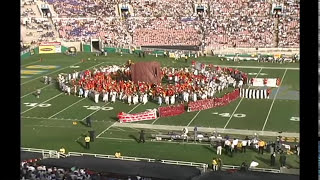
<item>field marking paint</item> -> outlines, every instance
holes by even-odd
[[[202,110],[200,110],[191,120],[188,124],[187,127],[189,127],[189,126],[198,115]]]
[[[24,125],[27,127],[38,127],[53,128],[65,128],[74,129],[78,129],[80,128],[69,126],[59,126],[45,125]],[[86,128],[82,128],[80,129],[84,129]]]
[[[41,60],[38,60],[27,64],[21,65],[21,68],[28,65],[33,64],[40,61]]]
[[[88,117],[100,110],[102,109],[100,108],[91,113],[87,116],[80,121],[82,121],[86,119]],[[101,107],[103,107],[111,103],[110,102],[106,103],[106,104]]]
[[[42,76],[40,76],[36,78],[30,80],[22,83],[19,85],[23,85],[30,82],[43,77],[44,76],[46,76],[54,73],[71,67],[67,66],[61,69],[58,69],[55,71],[45,74]],[[72,66],[82,63],[80,62],[76,63],[71,65]]]
[[[86,98],[83,98],[74,103],[65,108],[58,112],[48,118],[49,119],[50,119],[60,113],[64,111],[74,105],[84,100]]]
[[[64,93],[60,93],[55,96],[41,103],[38,104],[42,104],[51,100],[63,94]],[[37,107],[36,105],[35,107],[31,107],[33,108],[28,109],[21,113],[22,114],[31,110]]]
[[[27,94],[20,97],[21,98],[25,97],[33,93],[34,93],[36,92],[31,92]],[[49,84],[41,88],[40,89],[40,90],[45,88],[53,84]]]
[[[151,124],[153,124],[161,117],[159,117],[155,119]]]
[[[118,127],[112,127],[118,129],[121,131],[127,132],[125,130]],[[115,131],[114,129],[113,131]]]
[[[82,121],[78,119],[71,119],[57,118],[53,118],[49,119],[44,117],[33,117],[25,116],[21,116],[22,119],[38,119],[49,120],[65,121]],[[108,121],[94,120],[90,120],[93,122],[99,122],[110,123],[114,121]],[[54,121],[50,121],[52,122]]]
[[[23,97],[19,97],[21,98],[25,97],[35,92],[31,92],[27,94],[22,96]],[[45,88],[49,86],[50,85],[52,84],[49,84],[41,88],[40,89],[40,90]],[[100,64],[89,67],[88,69],[90,69],[103,63],[100,63]]]
[[[264,131],[264,129],[268,120],[270,114],[273,107],[274,103],[276,99],[276,97],[279,91],[281,85],[283,81],[287,71],[287,69],[286,69],[283,75],[278,88],[274,97],[268,113],[266,118],[265,122],[261,131]]]
[[[132,129],[136,131],[136,132],[140,132],[141,130],[131,127],[130,128]]]
[[[106,129],[96,136],[96,138],[100,137],[103,133],[110,129],[116,122],[117,124],[117,121],[116,121],[108,127]],[[139,104],[129,111],[128,113],[132,112],[132,111],[140,105],[141,105],[140,102]]]
[[[231,115],[224,127],[223,129],[226,129],[227,126],[231,120],[239,106],[240,106],[241,103],[244,98],[245,97],[242,97],[238,104]],[[256,76],[255,77],[256,79],[262,70],[262,68],[260,68],[260,69]],[[250,87],[247,88],[250,89]]]

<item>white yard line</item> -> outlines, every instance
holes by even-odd
[[[191,120],[188,124],[187,127],[189,127],[189,126],[198,115],[202,110],[200,110]]]
[[[115,124],[118,122],[116,121],[108,127],[106,129],[96,136],[96,138],[100,137],[100,135],[101,135],[108,130]],[[132,111],[140,105],[141,105],[140,102],[139,104],[129,111],[128,113],[132,112]]]
[[[273,105],[276,99],[276,97],[279,91],[281,85],[283,81],[287,71],[287,69],[286,69],[283,75],[278,88],[274,97],[270,108],[266,118],[265,122],[261,131],[264,131],[266,124],[268,120],[270,114],[273,107]]]
[[[142,131],[141,130],[131,127],[130,128],[138,132]]]
[[[63,94],[64,93],[60,93],[55,96],[41,103],[38,104],[42,104],[51,100]],[[33,108],[28,109],[21,113],[22,114],[31,110],[37,107],[38,106],[36,106],[32,107]]]
[[[236,111],[240,105],[242,101],[244,98],[245,97],[242,97],[238,104],[231,115],[226,124],[224,127],[225,130],[227,126],[231,120]],[[256,76],[255,77],[256,79],[262,70],[262,68],[260,68],[260,69]],[[251,87],[248,87],[249,90]]]
[[[78,127],[66,126],[58,126],[44,125],[24,125],[27,127],[38,127],[53,128],[64,128],[75,129],[79,129]],[[85,129],[86,128],[82,128],[80,129]]]
[[[72,119],[56,118],[51,118],[51,119],[43,117],[33,117],[25,116],[21,116],[22,119],[35,119],[50,120],[65,121],[82,121],[78,119]],[[94,120],[90,120],[93,122],[103,122],[108,123],[113,122],[115,121],[108,121]]]
[[[140,103],[128,112],[129,114],[131,112],[139,106],[142,104]]]
[[[23,97],[19,97],[21,98],[25,97],[35,92],[31,92],[27,94],[22,96]],[[100,64],[92,66],[86,69],[90,69],[94,67],[102,64],[101,62]],[[49,84],[41,88],[40,89],[40,90],[45,88],[49,86],[50,85],[52,84]],[[103,63],[105,63],[104,61]]]
[[[74,103],[65,108],[58,112],[48,118],[49,119],[50,119],[60,113],[64,111],[74,105],[84,100],[86,98],[83,98]]]
[[[65,67],[61,69],[58,69],[55,71],[45,74],[42,76],[40,76],[36,78],[30,80],[22,83],[19,85],[23,85],[30,82],[43,77],[44,76],[46,76],[54,73],[68,68],[70,67],[68,66]],[[76,63],[69,66],[73,66],[82,63],[80,62]]]
[[[81,121],[85,120],[85,119],[95,113],[101,109],[102,108],[98,109],[91,113],[87,116],[82,119]],[[103,107],[111,103],[110,102],[106,103],[106,104],[101,107]]]
[[[31,65],[29,64],[33,64],[40,61],[41,60],[38,60],[27,64],[21,65],[21,69],[23,66]]]
[[[158,118],[154,120],[151,124],[153,124],[161,117],[158,117]]]
[[[121,131],[128,132],[118,127],[114,127],[112,128],[119,129]],[[114,129],[113,131],[115,131]]]
[[[20,97],[21,98],[23,98],[35,92],[31,92],[27,94]],[[52,84],[49,84],[45,86],[41,88],[40,89],[40,90],[45,88],[51,85]]]

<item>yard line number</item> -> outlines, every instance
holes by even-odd
[[[290,120],[293,121],[300,121],[300,117],[291,117]]]
[[[109,111],[115,109],[112,107],[108,107],[94,106],[82,106],[89,110],[96,110],[94,111],[99,110]]]
[[[51,106],[51,104],[39,103],[41,104],[37,103],[23,103],[28,107],[47,107]]]
[[[218,115],[222,117],[231,117],[231,114],[229,113],[220,113],[220,114],[217,112],[213,112],[212,114]],[[242,118],[246,117],[246,114],[236,113],[238,114],[233,114],[233,117],[238,118]]]

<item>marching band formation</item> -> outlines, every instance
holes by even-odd
[[[124,103],[133,104],[143,103],[144,104],[151,100],[156,100],[161,107],[163,100],[166,105],[194,101],[202,99],[214,98],[216,92],[220,92],[225,89],[231,87],[235,88],[237,87],[241,88],[248,80],[248,75],[236,69],[202,64],[192,61],[192,67],[188,68],[181,68],[165,67],[161,68],[161,80],[167,80],[166,83],[158,83],[160,84],[140,82],[135,83],[130,80],[130,68],[125,66],[121,67],[116,65],[110,66],[102,66],[91,71],[87,69],[81,72],[75,71],[73,73],[67,74],[60,73],[57,78],[60,88],[65,94],[79,96],[77,97],[91,98],[97,103],[102,100],[104,102],[110,102],[114,103],[117,99]]]

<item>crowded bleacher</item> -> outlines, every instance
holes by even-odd
[[[196,2],[187,0],[141,1],[134,0],[130,1],[106,1],[82,0],[47,0],[46,2],[52,6],[58,17],[52,19],[56,30],[64,41],[88,41],[92,38],[96,38],[100,37],[109,46],[121,47],[131,45],[141,46],[156,45],[187,45],[217,47],[299,47],[299,13],[300,9],[299,4],[296,0],[287,0],[280,3],[282,6],[281,16],[274,16],[272,5],[279,2],[272,2],[265,0],[220,0]],[[127,7],[126,16],[121,15],[120,5]],[[203,11],[199,12],[195,9],[200,5],[206,7]],[[41,23],[45,25],[46,22],[33,22],[37,24]],[[25,16],[28,12],[24,12],[21,16]],[[28,28],[32,28],[31,24],[27,24]]]

